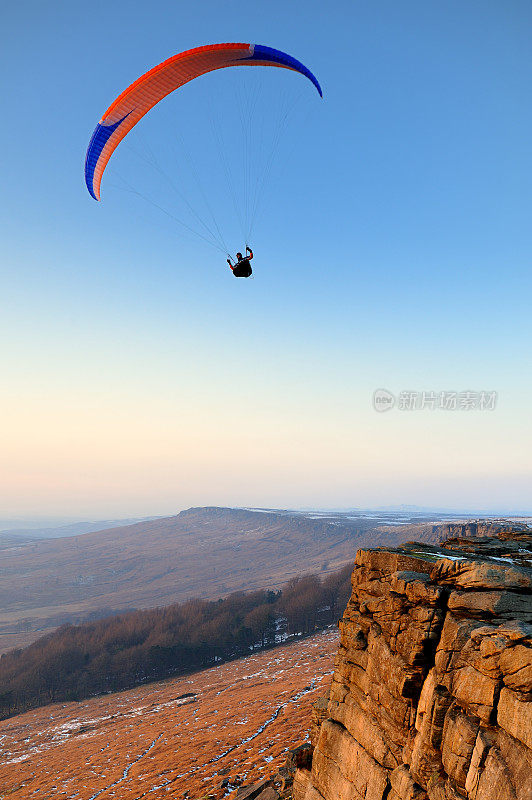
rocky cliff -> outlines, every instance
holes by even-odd
[[[501,534],[499,538],[463,538],[464,530],[451,531],[455,538],[440,548],[413,543],[394,549],[359,550],[352,578],[352,595],[341,623],[341,642],[329,699],[316,704],[309,752],[295,773],[292,800],[506,800],[532,800],[532,538],[530,530]]]

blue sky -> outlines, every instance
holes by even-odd
[[[532,11],[527,2],[378,2],[169,3],[14,3],[2,11],[1,83],[4,108],[1,211],[2,351],[2,512],[95,515],[165,513],[194,503],[337,506],[397,503],[531,508],[531,458],[530,215],[532,54],[529,45]],[[228,160],[238,168],[241,144],[235,96],[241,81],[253,90],[254,72],[261,87],[255,123],[277,112],[280,91],[299,97],[283,138],[253,235],[255,280],[237,282],[228,271],[222,254],[193,238],[157,209],[119,187],[124,178],[180,216],[179,201],[138,155],[146,146],[187,198],[198,194],[174,136],[183,135],[202,174],[232,251],[243,245],[216,161],[219,156],[202,117],[212,100],[226,139]],[[279,70],[224,70],[168,98],[139,125],[139,137],[121,145],[102,182],[102,204],[90,199],[83,182],[83,156],[94,126],[113,98],[142,72],[183,49],[218,41],[254,41],[290,52],[310,67],[324,87],[323,102],[302,77]],[[495,412],[373,412],[370,398],[378,386],[392,390],[496,390],[500,398]]]

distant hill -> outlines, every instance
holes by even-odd
[[[35,540],[37,538],[29,534],[22,534],[7,532],[0,532],[0,551],[1,551],[7,548],[11,548],[21,546]]]
[[[0,530],[0,542],[8,537],[13,538],[26,539],[70,537],[92,532],[95,532],[151,520],[157,517],[142,517],[136,518],[113,520],[85,521],[77,521],[49,526],[37,526],[33,525],[25,526],[18,525],[6,527],[4,525]]]
[[[354,560],[356,550],[362,546],[395,545],[410,537],[427,542],[439,541],[432,524],[420,525],[382,525],[382,519],[354,513],[318,514],[207,507],[189,509],[173,517],[159,518],[78,536],[17,542],[2,550],[0,597],[0,652],[27,644],[60,624],[100,617],[118,610],[163,606],[192,597],[216,598],[234,591],[279,587],[292,577],[311,572],[326,574]]]

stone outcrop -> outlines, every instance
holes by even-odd
[[[237,792],[235,800],[279,800],[279,795],[273,787],[273,784],[271,780],[266,778],[256,783],[252,786],[244,787]]]
[[[359,550],[352,579],[352,595],[340,625],[341,641],[329,698],[315,705],[311,735],[312,761],[295,770],[292,800],[532,800],[532,540],[529,532],[475,538],[474,542],[452,531],[454,538],[440,548],[411,543],[399,549]]]
[[[454,537],[458,537],[469,540],[479,538],[489,538],[496,537],[510,539],[518,538],[524,535],[532,536],[532,529],[520,522],[514,522],[507,520],[481,519],[463,522],[440,523],[432,527],[433,532],[437,534],[440,541],[446,541]]]

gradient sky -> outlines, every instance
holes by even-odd
[[[127,515],[172,513],[183,507],[202,504],[337,507],[401,503],[491,509],[532,510],[531,243],[532,9],[528,0],[435,3],[424,0],[247,2],[228,0],[69,3],[25,1],[2,6],[1,82],[3,103],[0,241],[2,362],[0,404],[0,514]],[[174,221],[120,186],[124,178],[177,213],[165,179],[156,182],[139,154],[151,152],[187,198],[196,191],[192,174],[184,172],[176,135],[185,137],[207,184],[213,177],[212,199],[232,251],[243,248],[208,135],[204,114],[211,101],[221,118],[230,162],[240,158],[235,92],[240,80],[253,87],[253,72],[261,82],[255,122],[268,117],[282,88],[300,99],[289,121],[253,237],[255,280],[234,280],[221,254],[187,234]],[[139,126],[139,137],[121,145],[102,183],[102,204],[90,199],[83,182],[84,153],[93,128],[114,97],[145,70],[183,49],[218,41],[258,42],[288,51],[312,68],[325,89],[323,102],[302,77],[280,70],[223,70],[166,99]],[[495,411],[373,411],[371,394],[378,388],[399,391],[497,390]]]

